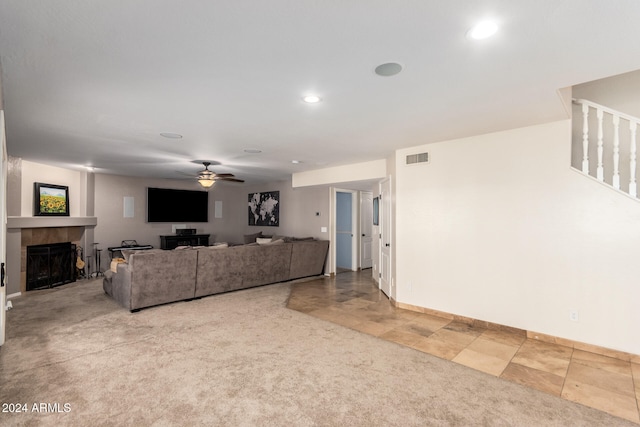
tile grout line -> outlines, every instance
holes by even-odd
[[[560,392],[560,397],[563,398],[562,396],[563,396],[569,371],[573,362],[573,358],[575,350],[575,348],[571,347],[571,355],[569,359],[569,363],[567,367],[567,369],[563,377],[563,383]]]
[[[633,362],[629,362],[630,364],[631,371],[632,377],[633,390],[634,396],[636,400],[636,408],[638,412],[638,417],[640,420],[640,400],[636,391],[636,387],[640,385],[639,380],[640,382],[640,379],[637,380],[633,368]]]
[[[521,343],[518,346],[518,348],[514,354],[512,355],[507,364],[498,377],[501,378],[506,379],[502,377],[502,376],[506,370],[511,364],[516,355],[517,355],[526,341],[526,337],[525,340]]]

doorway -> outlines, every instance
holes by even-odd
[[[353,195],[351,192],[337,191],[336,196],[336,273],[354,270],[353,255],[353,243],[354,239],[353,224]]]
[[[380,274],[380,280],[379,285],[382,292],[389,297],[392,297],[392,249],[391,244],[392,240],[391,195],[391,179],[390,177],[380,182]]]
[[[6,148],[6,141],[4,115],[4,111],[0,109],[0,346],[4,344],[5,340],[6,316],[6,297],[5,274],[6,252],[6,238],[7,234],[6,223],[7,215],[6,198],[8,166],[8,158]]]
[[[360,192],[360,268],[363,269],[372,268],[373,262],[373,196],[372,192],[364,192]]]

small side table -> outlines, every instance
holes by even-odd
[[[95,277],[104,276],[103,272],[101,270],[101,249],[96,246],[100,244],[98,243],[93,243],[94,249],[93,248],[95,259],[95,272],[91,272],[90,270],[89,276],[90,278],[93,273],[95,273]]]

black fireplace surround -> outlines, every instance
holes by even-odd
[[[69,242],[61,243],[27,246],[26,279],[26,291],[48,288],[76,281],[76,270],[75,266],[76,256],[76,245]]]

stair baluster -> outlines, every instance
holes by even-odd
[[[588,146],[589,142],[588,138],[588,134],[589,130],[588,121],[589,105],[585,103],[586,104],[582,104],[583,122],[583,151],[582,172],[589,174],[589,167]]]
[[[640,118],[632,116],[602,105],[583,99],[574,99],[573,103],[581,106],[582,126],[582,135],[575,135],[574,144],[582,144],[582,156],[573,159],[573,167],[581,167],[582,172],[610,185],[617,190],[622,191],[637,199],[638,198],[637,181],[637,130],[640,123]],[[595,176],[590,172],[589,143],[589,130],[593,132],[597,126],[597,166],[595,170]],[[629,134],[620,131],[621,120],[629,122]],[[622,187],[621,180],[623,176],[626,182],[627,172],[629,180],[628,190]],[[605,157],[605,151],[611,153],[611,157]],[[627,137],[630,141],[627,147]],[[595,109],[595,117],[592,116]],[[605,172],[608,173],[605,180]],[[605,113],[607,116],[605,124]],[[607,127],[611,123],[611,128]]]
[[[637,122],[633,121],[630,121],[630,175],[629,194],[634,197],[637,197],[636,174],[636,159],[637,153],[636,142]]]
[[[604,152],[603,133],[603,110],[599,108],[597,110],[598,127],[597,140],[597,151],[598,161],[596,174],[596,178],[601,181],[604,181],[603,153]]]
[[[613,179],[612,184],[616,189],[620,189],[619,159],[620,146],[619,135],[619,129],[620,117],[614,114],[613,119],[614,130],[613,153]]]

